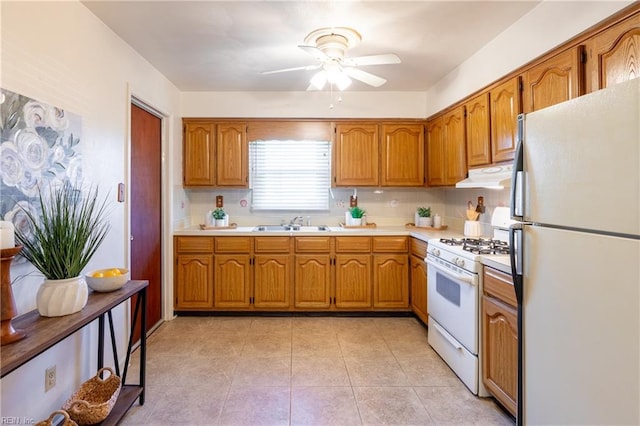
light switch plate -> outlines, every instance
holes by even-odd
[[[117,201],[120,202],[124,202],[125,200],[125,187],[124,183],[120,183],[118,184],[117,197]]]

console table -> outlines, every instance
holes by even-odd
[[[129,280],[120,290],[104,293],[90,292],[86,306],[82,310],[74,314],[58,317],[43,317],[35,310],[24,314],[13,319],[14,328],[23,330],[27,335],[24,339],[2,347],[0,354],[1,363],[0,378],[5,376],[98,318],[98,369],[103,367],[104,354],[105,316],[107,316],[113,352],[116,375],[120,376],[115,335],[113,326],[112,309],[127,300],[137,295],[129,339],[122,383],[122,388],[117,401],[109,416],[102,424],[107,425],[117,424],[138,397],[141,405],[144,404],[146,349],[146,333],[141,331],[140,346],[140,369],[139,382],[135,384],[126,384],[127,371],[133,344],[133,331],[135,330],[138,317],[140,317],[141,330],[146,330],[147,280]],[[70,391],[69,396],[74,392]]]

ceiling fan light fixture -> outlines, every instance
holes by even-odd
[[[335,83],[337,88],[341,91],[345,90],[346,89],[351,85],[352,81],[345,73],[341,72],[336,75],[335,76],[332,82]]]
[[[311,78],[310,83],[312,86],[318,90],[322,90],[324,87],[327,81],[327,73],[323,70],[322,70],[318,72]]]

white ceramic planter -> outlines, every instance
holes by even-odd
[[[215,227],[224,227],[225,225],[225,220],[223,219],[215,219]]]
[[[418,222],[417,226],[422,227],[429,227],[433,226],[433,218],[431,217],[418,217]]]
[[[45,279],[38,291],[36,297],[37,308],[41,316],[50,317],[54,317],[68,315],[79,311],[87,304],[88,290],[84,277],[76,277],[74,278],[55,280],[51,280]]]

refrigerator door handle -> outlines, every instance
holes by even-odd
[[[524,217],[524,193],[523,189],[524,181],[524,167],[523,148],[524,136],[525,114],[518,115],[517,129],[517,143],[514,161],[510,199],[511,215],[511,219],[522,221]]]
[[[522,267],[523,253],[522,236],[524,223],[515,223],[510,226],[509,231],[509,243],[511,248],[510,255],[510,260],[515,293],[518,304],[521,305],[523,300],[523,276]]]

